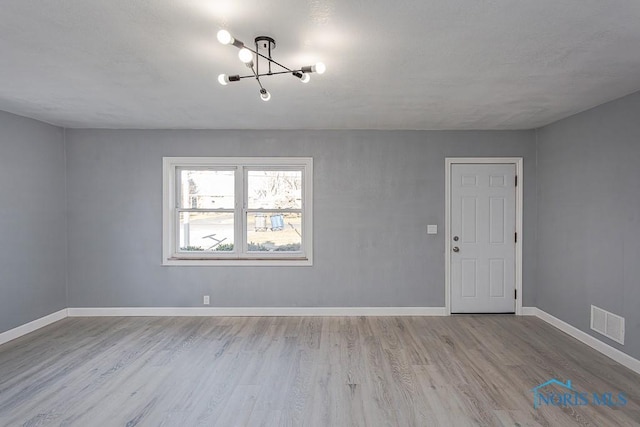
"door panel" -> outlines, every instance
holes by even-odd
[[[505,244],[505,214],[506,202],[504,198],[490,198],[489,205],[490,203],[489,214],[489,243],[494,244]]]
[[[506,292],[505,285],[505,263],[504,259],[489,259],[489,271],[490,297],[504,297]]]
[[[516,217],[515,164],[452,164],[451,171],[451,254],[451,313],[503,313],[515,311],[515,241]]]
[[[461,286],[462,288],[461,293],[462,297],[468,297],[472,298],[477,296],[477,284],[476,280],[477,276],[477,264],[476,260],[472,259],[461,259]]]

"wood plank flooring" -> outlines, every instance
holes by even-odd
[[[111,318],[68,318],[0,347],[0,426],[432,426],[640,426],[640,376],[534,317],[482,316],[437,317],[383,317]],[[534,409],[532,388],[552,378],[569,379],[580,392],[625,392],[629,403],[624,407],[584,406],[567,408],[548,406]]]

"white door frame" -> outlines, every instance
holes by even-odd
[[[517,237],[515,259],[515,273],[516,298],[515,315],[522,315],[522,247],[523,235],[522,231],[523,203],[523,159],[519,157],[508,158],[504,157],[488,158],[483,157],[475,158],[461,158],[447,157],[445,160],[445,315],[451,315],[451,217],[451,172],[453,164],[514,164],[516,168],[517,185],[516,188],[516,229]]]

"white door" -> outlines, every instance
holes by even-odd
[[[451,313],[515,313],[516,196],[515,182],[516,164],[452,164],[451,169],[450,244],[451,309]]]

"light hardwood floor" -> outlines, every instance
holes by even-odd
[[[387,317],[115,318],[68,318],[0,347],[0,426],[282,426],[430,426],[445,425],[524,426],[551,425],[627,426],[640,425],[640,376],[535,318],[485,315],[442,317]],[[551,378],[570,381],[581,392],[625,392],[630,403],[621,408],[586,406],[569,408],[553,407],[533,408],[533,387]]]

